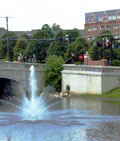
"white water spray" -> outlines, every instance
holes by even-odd
[[[22,112],[24,120],[34,120],[43,119],[43,117],[45,118],[44,116],[47,112],[47,107],[45,105],[44,98],[43,100],[42,94],[39,96],[37,96],[37,82],[35,73],[35,69],[34,66],[31,66],[30,69],[30,80],[29,78],[30,84],[30,93],[31,95],[29,100],[25,95],[22,108]]]

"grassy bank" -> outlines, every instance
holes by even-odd
[[[100,98],[104,98],[113,99],[120,100],[120,87],[116,88],[108,92],[101,95],[97,95],[87,94],[79,95],[82,97],[89,97]]]

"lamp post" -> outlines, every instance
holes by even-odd
[[[103,60],[105,57],[105,53],[104,42],[105,38],[104,37],[102,38],[103,42]]]
[[[112,64],[112,52],[113,42],[113,38],[111,38],[110,51],[110,67]]]

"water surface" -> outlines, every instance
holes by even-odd
[[[0,102],[1,111],[0,114],[0,141],[35,141],[98,141],[119,141],[120,139],[120,106],[114,103],[114,102],[103,100],[95,100],[83,98],[78,98],[74,97],[68,98],[60,98],[50,97],[50,99],[45,101],[46,105],[47,107],[48,105],[48,110],[44,112],[43,116],[40,118],[36,120],[26,120],[22,118],[19,107],[17,108],[11,104],[10,103]]]

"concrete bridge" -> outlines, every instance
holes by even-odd
[[[77,65],[72,65],[66,64],[65,66],[64,64],[64,69],[62,72],[62,91],[66,91],[66,86],[69,85],[70,87],[70,91],[73,93],[79,93],[98,94],[102,94],[108,91],[117,87],[120,87],[120,67],[95,66]],[[34,65],[36,73],[37,82],[38,90],[39,94],[44,89],[44,85],[43,80],[44,74],[43,70],[45,65],[41,64],[33,63],[28,63],[10,62],[0,62],[0,97],[5,94],[10,96],[10,94],[19,96],[19,92],[21,95],[21,90],[24,90],[25,93],[30,92],[29,79],[30,70],[29,70],[31,65]]]
[[[43,78],[44,72],[43,74],[44,65],[40,64],[32,63],[10,62],[0,62],[0,91],[1,95],[8,90],[10,93],[10,91],[14,91],[13,93],[15,93],[15,89],[17,89],[18,92],[18,87],[22,89],[26,92],[29,92],[30,88],[29,83],[29,77],[30,71],[29,69],[31,65],[34,65],[35,68],[38,88],[38,92],[41,92],[42,91],[44,87]]]

